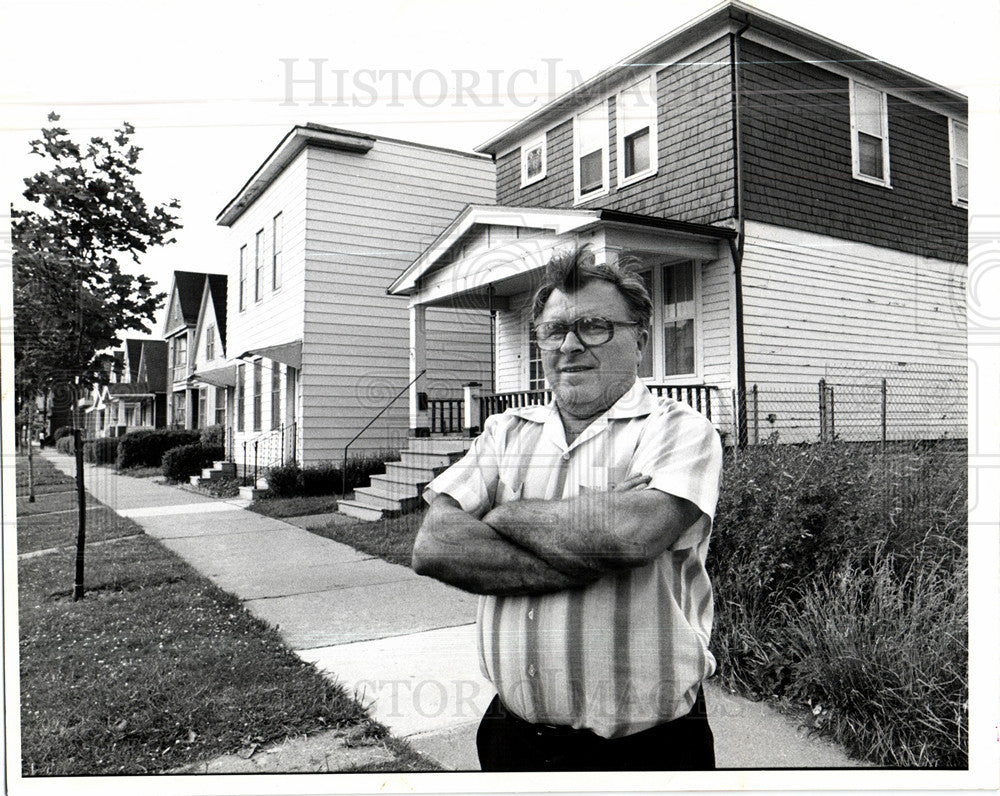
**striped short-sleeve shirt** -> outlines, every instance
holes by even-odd
[[[481,667],[508,709],[530,722],[590,729],[604,737],[622,737],[679,717],[691,709],[700,683],[715,671],[715,661],[708,649],[713,615],[711,585],[704,567],[721,476],[721,443],[709,420],[680,401],[655,398],[638,379],[631,389],[568,446],[555,405],[515,409],[490,418],[466,456],[429,484],[424,498],[430,502],[437,494],[448,493],[469,513],[480,518],[493,507],[514,499],[564,499],[588,490],[608,490],[633,475],[650,475],[649,487],[692,501],[702,512],[700,518],[667,550],[647,565],[606,575],[590,585],[547,594],[509,597],[483,596],[478,603],[477,632]]]

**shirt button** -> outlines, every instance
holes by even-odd
[[[527,615],[529,620],[534,620],[534,610],[533,608],[529,610]]]
[[[529,664],[527,668],[527,672],[530,677],[534,677],[536,674],[536,668],[533,664]]]
[[[570,457],[570,453],[564,453],[560,458],[564,461],[569,461]]]

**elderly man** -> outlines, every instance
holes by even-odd
[[[700,683],[716,668],[708,647],[712,618],[712,590],[704,566],[721,473],[721,444],[710,422],[685,404],[653,397],[636,375],[649,332],[652,304],[641,278],[613,264],[596,264],[591,253],[584,249],[553,257],[533,304],[534,332],[554,399],[552,405],[519,408],[491,417],[465,457],[429,484],[425,496],[431,505],[414,545],[414,570],[480,595],[477,628],[481,669],[498,691],[476,734],[483,770],[663,770],[714,768],[714,746]]]

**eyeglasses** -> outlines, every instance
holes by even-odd
[[[535,336],[538,347],[543,350],[550,351],[557,350],[562,346],[567,334],[572,331],[584,346],[589,347],[602,345],[613,339],[615,326],[638,326],[637,322],[617,321],[596,317],[587,317],[577,319],[571,323],[557,322],[545,322],[537,324],[534,328]]]

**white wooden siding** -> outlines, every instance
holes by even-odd
[[[777,431],[781,441],[813,441],[819,437],[819,379],[834,387],[836,433],[845,440],[877,439],[881,433],[881,379],[888,379],[888,439],[966,435],[966,380],[967,362],[965,305],[966,266],[774,226],[748,223],[743,264],[744,330],[748,390],[758,385],[758,414],[761,437]]]
[[[497,335],[496,348],[497,392],[505,392],[525,390],[528,386],[526,355],[527,355],[526,324],[531,312],[529,293],[511,298],[509,310],[497,312]]]
[[[485,159],[380,140],[371,151],[359,154],[313,148],[308,150],[303,357],[301,376],[302,461],[307,464],[327,459],[340,460],[344,445],[409,381],[408,299],[386,295],[386,289],[467,204],[494,201],[493,163]],[[482,311],[437,309],[428,312],[427,372],[422,389],[432,397],[461,396],[461,383],[489,378],[489,317]],[[408,424],[406,394],[350,448],[353,455],[404,447]]]
[[[306,210],[306,152],[301,152],[288,166],[233,224],[230,231],[227,295],[227,353],[231,359],[248,350],[302,339],[305,295]],[[269,428],[269,359],[265,363],[264,396],[261,432],[253,431],[253,402],[252,361],[246,360],[245,431],[235,433],[234,454],[239,462],[242,457],[242,442],[258,436]],[[283,262],[279,289],[273,291],[271,259],[273,243],[273,219],[280,211],[283,221]],[[255,234],[264,229],[264,266],[262,300],[254,301],[254,256]],[[239,250],[246,244],[246,261],[245,311],[239,311]],[[235,417],[226,422],[236,429]]]

